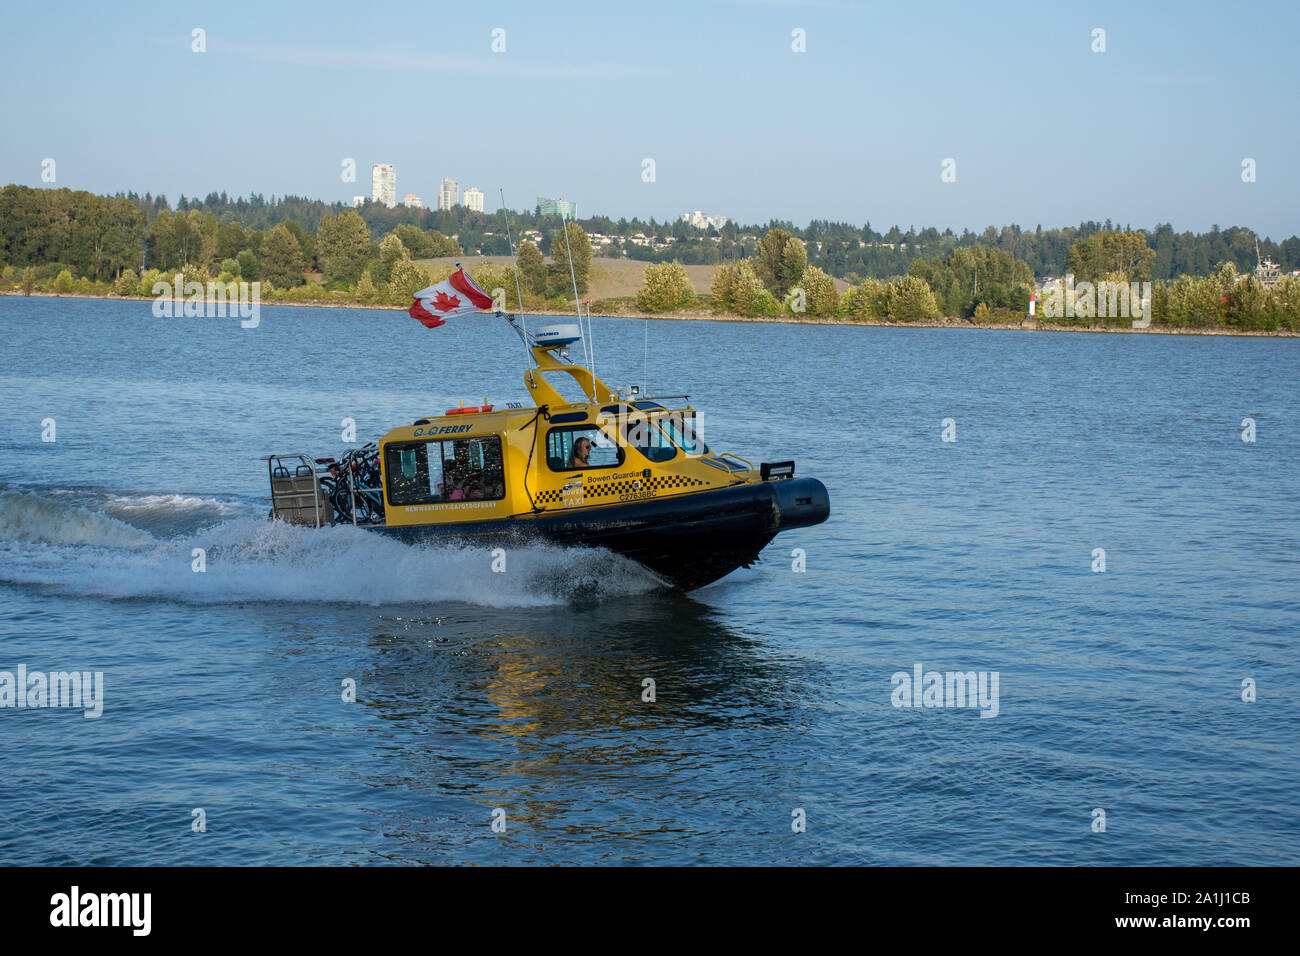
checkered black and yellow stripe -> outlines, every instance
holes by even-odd
[[[612,498],[640,492],[685,490],[693,487],[706,486],[707,483],[703,480],[683,475],[668,475],[648,478],[636,478],[622,479],[615,481],[586,484],[583,490],[583,498],[588,501]],[[566,496],[561,490],[542,491],[535,498],[538,504],[557,503],[563,500]]]
[[[682,475],[667,475],[648,478],[635,478],[592,484],[586,488],[586,497],[593,498],[614,497],[639,492],[662,491],[683,489],[706,484],[701,480]]]

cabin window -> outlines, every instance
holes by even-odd
[[[661,430],[667,434],[670,440],[689,455],[700,455],[708,453],[708,448],[697,433],[695,416],[678,410],[657,416],[657,422]]]
[[[634,447],[648,460],[655,463],[667,462],[676,456],[677,450],[670,437],[659,426],[654,419],[639,417],[628,420],[626,427],[627,442]]]
[[[551,428],[547,434],[547,464],[552,471],[582,470],[615,467],[622,463],[624,453],[600,428],[590,425],[567,428]],[[588,453],[585,465],[575,456],[575,449],[585,449]]]
[[[495,436],[385,445],[385,470],[389,503],[398,506],[470,500],[499,500],[505,497],[504,471],[500,437]]]
[[[415,448],[402,448],[400,451],[400,467],[402,477],[407,480],[412,480],[417,476],[419,469]]]

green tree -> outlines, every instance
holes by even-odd
[[[408,224],[400,224],[393,231],[407,249],[413,259],[425,259],[432,258],[441,254],[435,250],[435,244],[427,233],[416,226]]]
[[[429,230],[426,234],[431,246],[431,257],[454,257],[462,254],[462,248],[458,242],[436,230]]]
[[[1273,290],[1274,294],[1270,308],[1273,310],[1278,326],[1293,332],[1300,332],[1300,277],[1287,274]]]
[[[587,233],[575,222],[567,222],[565,228],[568,234],[567,244],[563,232],[557,230],[551,238],[550,250],[553,261],[548,288],[551,294],[568,296],[572,291],[575,278],[579,295],[587,293],[593,252]],[[571,278],[570,250],[572,254],[572,276]]]
[[[355,210],[349,209],[336,216],[323,218],[318,226],[317,237],[317,255],[325,282],[351,284],[358,280],[371,254],[371,248],[369,231],[361,217]]]
[[[747,259],[740,262],[737,267],[730,297],[732,310],[738,315],[755,316],[761,314],[760,297],[765,293],[770,296],[755,271],[753,264]]]
[[[235,260],[239,267],[238,275],[245,281],[254,281],[258,279],[259,275],[257,259],[255,253],[249,249],[244,249],[238,253]]]
[[[398,258],[393,262],[389,280],[385,289],[385,302],[390,305],[409,306],[415,292],[431,284],[430,274],[407,256]]]
[[[410,259],[410,254],[401,239],[394,233],[389,233],[379,244],[379,256],[378,261],[371,264],[370,269],[373,281],[382,288],[389,283],[393,270],[397,263]]]
[[[1018,312],[1026,311],[1035,276],[1029,266],[1003,250],[980,245],[957,247],[945,257],[930,259],[917,258],[909,265],[908,274],[923,279],[936,292],[936,302],[945,314],[971,316],[980,303],[991,309],[1006,308]]]
[[[240,223],[236,222],[222,224],[219,228],[217,239],[217,256],[223,259],[236,257],[238,253],[248,247],[246,231]]]
[[[803,290],[805,313],[812,316],[823,317],[834,316],[838,311],[840,303],[840,296],[833,279],[817,266],[807,266],[799,279],[797,287]]]
[[[164,276],[160,270],[156,269],[148,269],[141,274],[136,291],[136,295],[147,297],[153,297],[155,293],[153,291],[155,283],[162,281],[168,283],[169,287],[171,283],[171,277]]]
[[[512,307],[520,308],[516,286],[516,276],[513,265],[507,264],[497,266],[483,264],[476,267],[472,277],[477,284],[496,300],[497,289],[502,291],[502,304],[508,310]]]
[[[1149,281],[1156,252],[1147,246],[1146,234],[1140,231],[1125,231],[1103,230],[1077,240],[1071,245],[1067,257],[1067,268],[1075,274],[1077,280],[1095,282],[1108,274],[1120,274],[1129,281]]]
[[[715,313],[724,314],[732,311],[733,307],[732,297],[736,280],[737,270],[734,264],[720,264],[714,270],[711,285],[712,308]]]
[[[54,281],[53,288],[54,292],[61,295],[71,293],[74,287],[74,280],[69,270],[63,269],[58,274]]]
[[[939,312],[932,290],[925,280],[913,275],[906,275],[885,286],[882,305],[886,315],[890,320],[907,321],[937,317]]]
[[[290,288],[303,284],[306,265],[301,248],[292,231],[282,222],[269,231],[262,242],[259,256],[258,271],[262,280],[273,282],[276,288]]]
[[[542,253],[534,243],[528,240],[524,240],[519,243],[517,254],[517,261],[523,287],[527,291],[537,295],[545,295],[546,291],[547,275],[546,265]]]
[[[147,260],[150,266],[165,271],[183,264],[179,253],[179,247],[176,237],[176,224],[170,210],[163,208],[149,226],[147,238]]]
[[[783,298],[799,279],[807,263],[807,254],[802,242],[783,229],[773,227],[758,242],[753,259],[753,269],[764,286],[778,298]]]
[[[357,302],[366,303],[372,302],[376,299],[378,292],[371,278],[369,270],[363,271],[356,284],[354,295]]]
[[[637,294],[636,301],[639,308],[647,312],[656,313],[688,308],[695,304],[695,292],[685,267],[678,260],[673,262],[647,265],[644,274],[644,284]]]
[[[878,279],[868,277],[861,283],[848,291],[847,300],[848,311],[851,316],[860,321],[866,321],[884,316],[881,303],[884,287]]]
[[[126,268],[117,278],[114,283],[114,291],[117,295],[124,296],[134,295],[139,285],[139,279],[132,270]]]
[[[808,262],[806,248],[798,238],[791,237],[786,243],[782,253],[782,260],[779,272],[779,282],[780,288],[771,290],[775,293],[784,294],[800,282],[804,275]]]
[[[315,264],[316,250],[316,239],[293,219],[289,218],[282,223],[292,234],[298,244],[304,264],[304,269],[312,268]]]
[[[191,228],[194,238],[194,245],[189,259],[207,271],[217,260],[217,252],[219,236],[219,226],[213,213],[203,213],[196,210],[190,212]]]

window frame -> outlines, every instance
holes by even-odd
[[[554,473],[563,473],[604,470],[623,466],[626,460],[626,450],[616,437],[612,437],[595,423],[588,422],[569,425],[562,425],[549,428],[545,434],[544,456],[548,470]],[[552,435],[561,432],[574,432],[576,431],[599,433],[614,446],[616,453],[616,460],[610,464],[555,468],[549,454]]]
[[[622,436],[628,447],[635,449],[640,456],[653,464],[664,464],[677,458],[678,454],[684,452],[673,439],[672,435],[661,427],[656,414],[638,410],[637,414],[627,416],[623,421]],[[633,429],[646,426],[648,436],[659,435],[667,444],[648,445],[643,446],[632,440]],[[672,453],[665,456],[654,452],[661,452],[666,449],[670,449]]]
[[[436,437],[423,437],[389,442],[384,445],[384,495],[386,504],[395,507],[405,507],[446,504],[459,504],[466,501],[504,501],[508,495],[503,442],[501,436],[495,433],[483,435]],[[458,442],[495,442],[500,469],[502,492],[501,496],[456,499],[432,495],[432,471],[429,445],[439,444],[439,474],[447,457],[443,445],[452,444],[451,457],[458,461],[456,446]],[[431,491],[417,498],[397,501],[392,497],[395,478],[404,475],[400,465],[401,452],[413,448],[424,448],[424,462],[423,473]],[[421,473],[417,460],[417,479]]]

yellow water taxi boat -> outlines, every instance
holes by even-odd
[[[822,523],[829,515],[828,491],[818,479],[794,477],[794,461],[754,464],[735,455],[715,452],[699,437],[689,397],[651,398],[634,386],[616,391],[595,375],[586,347],[587,364],[571,361],[568,349],[583,338],[580,324],[547,326],[531,331],[513,315],[500,314],[521,335],[533,359],[523,378],[531,402],[456,408],[394,428],[376,443],[338,462],[301,455],[267,455],[273,515],[293,523],[323,525],[346,521],[409,541],[446,540],[496,547],[533,536],[563,544],[603,547],[641,563],[669,587],[685,591],[702,587],[741,567],[749,567],[779,531]],[[576,383],[583,400],[567,400],[556,386],[564,378]]]

